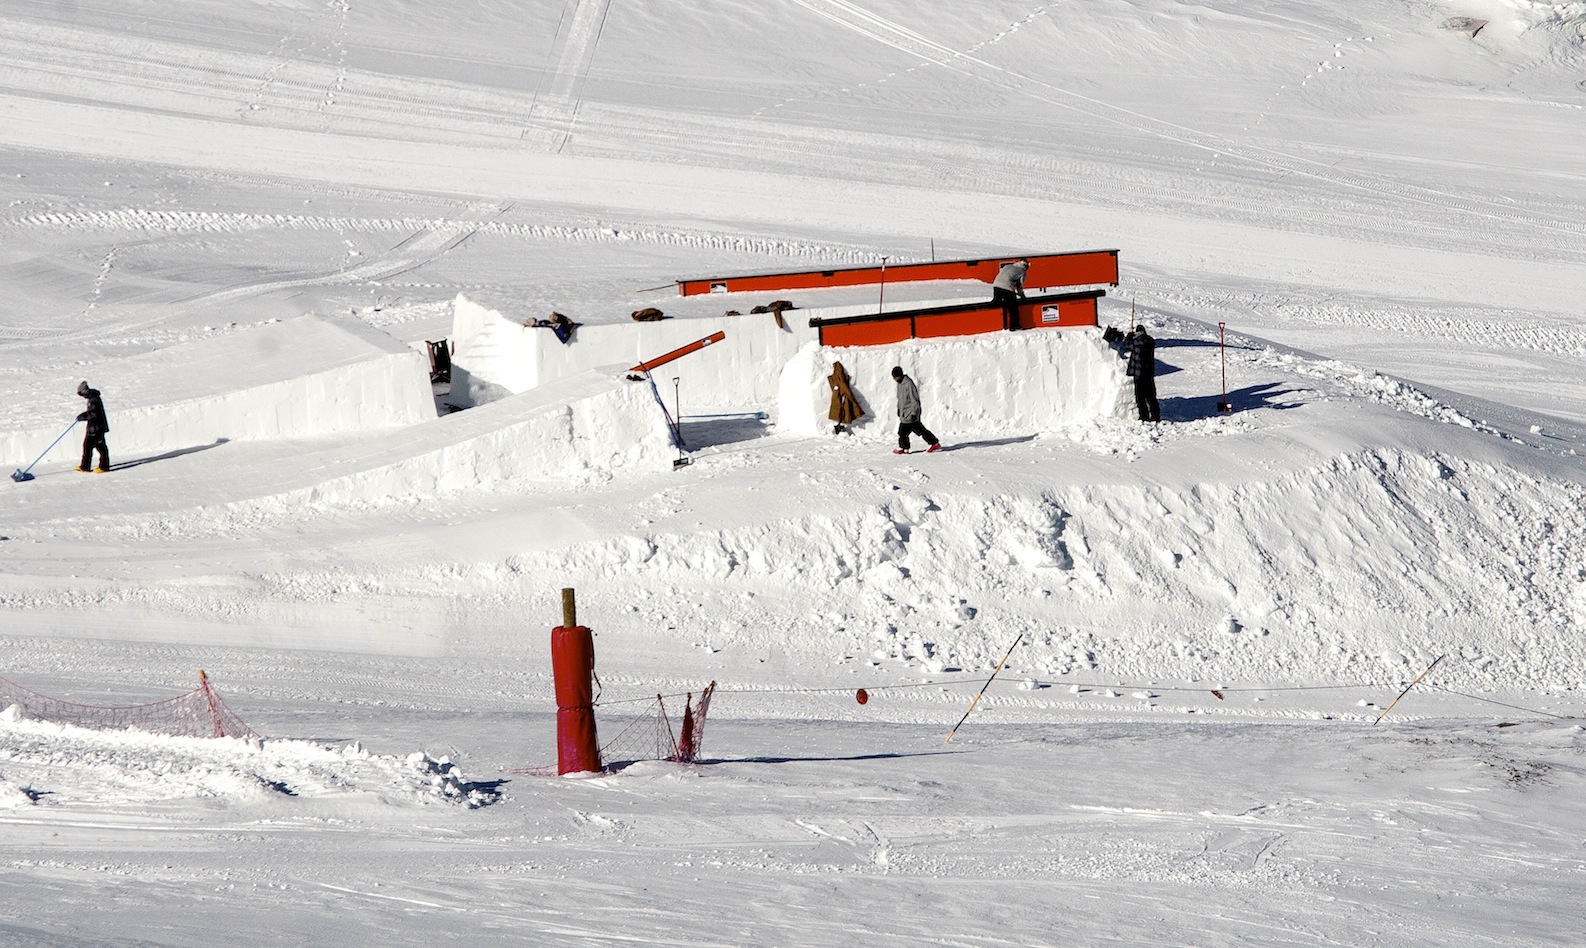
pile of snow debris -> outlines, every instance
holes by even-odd
[[[15,705],[0,712],[0,808],[40,805],[130,805],[199,798],[245,803],[298,798],[358,798],[392,806],[460,803],[472,808],[494,803],[500,795],[495,782],[470,783],[450,760],[416,752],[403,756],[371,754],[356,742],[339,748],[302,740],[201,739],[165,736],[132,730],[102,731],[24,719]]]

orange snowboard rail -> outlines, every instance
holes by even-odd
[[[818,330],[820,344],[824,346],[868,346],[893,344],[907,339],[967,335],[999,331],[1008,328],[1002,304],[983,302],[942,308],[920,309],[826,319],[811,318],[808,325]],[[1017,327],[1023,329],[1050,327],[1093,327],[1098,325],[1097,300],[1106,294],[1103,289],[1080,292],[1030,297],[1017,301],[1015,308]]]
[[[724,340],[725,332],[719,331],[708,336],[666,353],[653,359],[641,363],[633,367],[630,371],[639,372],[648,372],[653,369],[712,344]]]
[[[1075,252],[1040,254],[1014,254],[991,258],[900,264],[885,267],[884,279],[886,283],[973,279],[989,284],[995,279],[1002,263],[1026,258],[1031,265],[1024,281],[1027,287],[1044,289],[1119,284],[1118,249],[1104,249]],[[883,282],[883,268],[879,265],[823,270],[687,279],[676,281],[681,296],[734,292],[767,291],[870,285]]]

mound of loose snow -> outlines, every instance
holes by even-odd
[[[21,719],[13,714],[0,721],[0,764],[6,768],[0,780],[0,807],[37,801],[45,805],[130,805],[182,799],[216,799],[239,802],[292,798],[356,798],[396,807],[449,801],[473,807],[491,803],[499,796],[492,784],[469,783],[451,761],[417,752],[402,757],[371,754],[356,743],[342,748],[295,740],[198,739],[170,737],[132,730],[102,731]]]

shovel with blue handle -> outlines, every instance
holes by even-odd
[[[10,475],[13,480],[19,483],[34,479],[34,475],[30,473],[31,469],[61,441],[78,423],[75,419],[40,456],[26,468],[15,471]]]

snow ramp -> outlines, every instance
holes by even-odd
[[[723,333],[724,339],[665,369],[665,378],[680,377],[682,399],[690,412],[722,412],[766,409],[775,403],[778,371],[806,343],[817,338],[804,310],[786,313],[781,325],[768,313],[580,326],[571,345],[563,345],[548,328],[536,328],[475,303],[460,295],[454,302],[452,390],[447,400],[461,407],[481,405],[508,394],[525,392],[609,363],[631,367],[715,333]]]
[[[371,503],[436,496],[514,482],[527,483],[539,479],[603,479],[620,470],[667,470],[675,453],[668,439],[665,421],[648,386],[626,381],[619,365],[592,370],[466,411],[319,450],[303,451],[257,471],[244,496],[280,498],[292,502],[336,504],[352,502]]]

